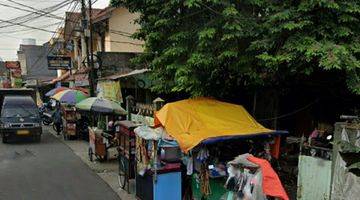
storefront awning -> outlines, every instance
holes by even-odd
[[[129,72],[116,74],[110,76],[104,77],[98,80],[116,80],[118,79],[127,77],[136,75],[145,73],[146,72],[151,71],[148,69],[137,69]]]
[[[70,77],[70,71],[67,71],[67,72],[63,74],[59,77],[52,80],[51,82],[52,84],[63,81],[68,78]]]
[[[195,99],[189,99],[166,104],[161,110],[156,113],[156,125],[162,125],[170,135],[176,139],[181,149],[185,152],[187,152],[202,142],[208,140],[212,140],[220,138],[233,138],[241,136],[249,136],[268,135],[276,133],[276,131],[265,128],[254,119],[242,106],[206,98],[199,98]]]

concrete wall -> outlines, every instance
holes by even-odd
[[[48,52],[48,47],[46,46],[30,45],[20,45],[20,50],[18,53],[18,58],[21,64],[21,66],[25,65],[26,67],[26,74],[23,74],[25,78],[25,80],[36,79],[51,79],[57,76],[57,74],[56,70],[48,70],[47,58]]]
[[[128,72],[131,66],[130,61],[130,59],[135,57],[136,54],[132,53],[116,52],[97,52],[99,53],[97,55],[101,58],[102,62],[102,67],[100,70],[102,78],[103,77],[119,73],[123,73]]]
[[[26,59],[26,54],[25,56],[24,52],[20,51],[18,53],[17,52],[18,60],[20,63],[21,70],[21,74],[22,76],[26,76],[27,74]]]
[[[139,14],[130,13],[127,9],[123,8],[118,8],[113,10],[111,16],[109,20],[109,31],[105,37],[105,50],[115,52],[131,52],[138,53],[143,52],[143,47],[140,45],[144,42],[136,40],[123,35],[127,35],[126,32],[131,34],[135,32],[140,26],[134,22],[139,16]],[[114,33],[119,31],[124,32],[124,34]]]

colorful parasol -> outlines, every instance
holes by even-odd
[[[87,95],[89,94],[87,93],[89,93],[87,89],[79,87],[70,88],[66,87],[57,87],[59,88],[55,88],[47,92],[47,93],[44,95],[49,97],[53,96],[58,93],[65,90],[77,90],[81,91]]]
[[[49,97],[54,95],[58,93],[59,92],[70,89],[66,87],[59,87],[57,88],[52,89],[45,94],[45,96]]]
[[[66,90],[59,92],[51,97],[54,99],[60,101],[60,103],[68,104],[70,105],[74,105],[79,102],[89,97],[88,96],[88,95],[81,91],[77,90],[67,89],[69,90]]]
[[[121,107],[119,103],[109,100],[103,98],[95,97],[90,97],[92,98],[88,98],[76,104],[76,108],[80,109],[81,110],[97,112],[101,113],[112,114],[117,114],[124,115],[128,113]]]

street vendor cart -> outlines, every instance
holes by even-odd
[[[154,129],[146,126],[140,126],[135,129],[136,137],[136,197],[141,200],[165,200],[169,199],[176,200],[181,200],[182,195],[181,154],[178,144],[172,140],[167,140],[163,137],[163,128]]]
[[[72,137],[76,137],[77,133],[76,124],[77,118],[76,111],[75,107],[69,107],[65,106],[63,109],[64,116],[63,125],[63,130],[64,140],[69,139]]]
[[[178,142],[179,146],[184,154],[182,158],[183,162],[186,163],[186,176],[182,178],[183,194],[182,198],[187,198],[197,200],[203,199],[212,200],[222,199],[233,192],[233,187],[223,188],[229,176],[228,162],[238,155],[248,152],[266,161],[266,165],[274,158],[279,158],[280,140],[280,135],[287,134],[287,131],[277,131],[265,128],[254,119],[242,106],[228,103],[206,98],[197,98],[179,101],[166,104],[162,109],[155,114],[156,120],[155,126],[162,126],[171,137]],[[248,190],[244,191],[243,187],[237,187],[241,189],[232,197],[226,199],[236,199],[237,195],[248,195]],[[270,191],[264,191],[266,195],[271,195],[274,191],[270,187]],[[274,196],[284,200],[288,199],[286,195]],[[249,173],[249,177],[254,175]]]
[[[113,122],[122,116],[128,113],[116,102],[102,98],[96,97],[92,97],[84,100],[76,104],[76,108],[80,110],[89,112],[93,115],[97,117],[99,122],[102,117],[106,117],[110,123],[111,120],[111,128],[105,121],[105,127],[99,127],[101,123],[98,123],[98,127],[89,127],[89,148],[88,152],[89,156],[89,160],[92,162],[94,154],[100,161],[103,161],[114,158],[117,158],[117,152],[118,140],[115,136],[116,123]],[[94,120],[92,124],[95,124]]]
[[[116,138],[112,135],[108,133],[107,133],[103,130],[96,127],[89,127],[89,147],[88,152],[89,160],[92,161],[94,156],[99,160],[101,161],[105,161],[109,159],[112,159],[117,158],[116,149],[118,142]]]
[[[116,137],[118,138],[119,144],[118,149],[117,147],[118,152],[119,170],[119,174],[118,179],[120,187],[123,189],[126,187],[128,188],[126,190],[129,192],[129,183],[130,179],[134,179],[135,177],[135,144],[136,142],[134,130],[138,125],[131,121],[124,120],[126,121],[121,121],[117,122]]]

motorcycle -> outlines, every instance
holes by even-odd
[[[39,113],[42,120],[42,123],[45,125],[51,125],[53,122],[52,113],[48,112],[48,109],[45,103],[44,106],[43,104],[40,108],[39,106]]]

